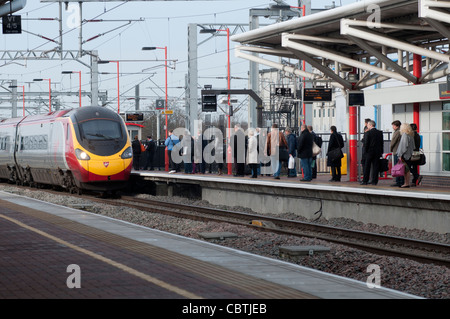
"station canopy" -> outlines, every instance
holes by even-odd
[[[442,78],[449,73],[450,1],[412,0],[366,0],[264,27],[233,36],[231,40],[240,44],[235,51],[237,56],[258,63],[319,82],[329,83],[334,87],[349,90],[362,89],[387,80],[392,79],[411,84],[426,83]],[[315,71],[304,70],[297,64],[280,61],[279,57],[307,61]],[[414,58],[423,64],[420,72],[413,70]]]

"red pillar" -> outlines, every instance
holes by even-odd
[[[413,59],[413,75],[417,77],[418,79],[416,85],[420,85],[419,79],[422,75],[422,56],[420,55],[414,54]],[[417,126],[417,131],[419,134],[420,130],[420,124],[419,126],[420,120],[420,103],[414,103],[413,106],[413,121]],[[416,172],[420,173],[420,167],[418,167]]]
[[[419,79],[422,75],[422,56],[420,55],[414,54],[413,59],[413,75],[417,77]],[[413,121],[417,126],[417,131],[420,132],[420,128],[419,124],[420,120],[420,103],[414,103],[413,108]],[[420,84],[419,81],[415,84]]]
[[[350,156],[349,181],[357,181],[357,124],[357,107],[353,106],[349,106],[349,150]]]

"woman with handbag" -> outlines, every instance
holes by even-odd
[[[280,156],[281,152],[286,151],[287,154],[287,147],[288,147],[286,139],[283,133],[278,130],[278,124],[274,123],[272,126],[271,132],[267,134],[267,140],[265,150],[265,155],[270,156],[272,172],[275,179],[280,179],[281,167],[281,163]]]
[[[341,182],[341,159],[343,158],[343,154],[341,149],[344,147],[344,142],[341,134],[337,132],[336,126],[331,126],[330,131],[331,129],[331,134],[328,147],[327,156],[327,164],[331,169],[332,177],[329,182]]]
[[[247,159],[247,163],[251,169],[252,174],[250,178],[257,178],[258,158],[258,149],[257,142],[258,144],[257,138],[255,135],[255,130],[251,127],[248,131],[248,138]]]
[[[406,123],[402,123],[400,129],[401,136],[397,151],[397,155],[399,159],[405,166],[404,184],[400,187],[405,188],[410,187],[410,183],[411,165],[411,157],[415,147],[414,137],[414,133],[412,129],[410,124]]]

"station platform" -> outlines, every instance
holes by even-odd
[[[115,299],[168,299],[185,300],[172,309],[166,309],[165,314],[179,314],[189,306],[198,305],[189,301],[198,299],[225,300],[235,299],[233,304],[246,303],[250,300],[265,300],[341,299],[415,299],[419,297],[381,287],[370,288],[363,282],[344,278],[277,260],[262,257],[199,240],[191,239],[86,212],[0,191],[0,299]]]
[[[344,175],[341,182],[330,182],[331,175],[327,174],[318,174],[317,178],[310,182],[301,182],[300,177],[290,178],[283,176],[278,180],[267,176],[255,178],[245,177],[236,177],[232,175],[168,173],[163,171],[142,171],[132,171],[131,185],[141,190],[145,190],[153,195],[176,195],[197,198],[207,201],[214,205],[237,206],[251,209],[257,213],[264,214],[268,213],[275,214],[292,213],[313,220],[320,218],[347,218],[364,223],[371,223],[382,226],[391,226],[409,229],[416,229],[444,234],[450,232],[450,188],[439,188],[422,186],[407,188],[391,187],[392,179],[380,179],[377,185],[361,185],[356,182],[344,181],[348,178]]]

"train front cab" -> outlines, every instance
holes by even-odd
[[[71,123],[71,136],[69,136],[71,143],[67,151],[67,161],[75,180],[76,186],[82,189],[101,191],[117,190],[126,187],[132,167],[132,157],[131,144],[122,118],[113,112],[104,108],[98,107],[91,107],[77,110],[70,115]]]

